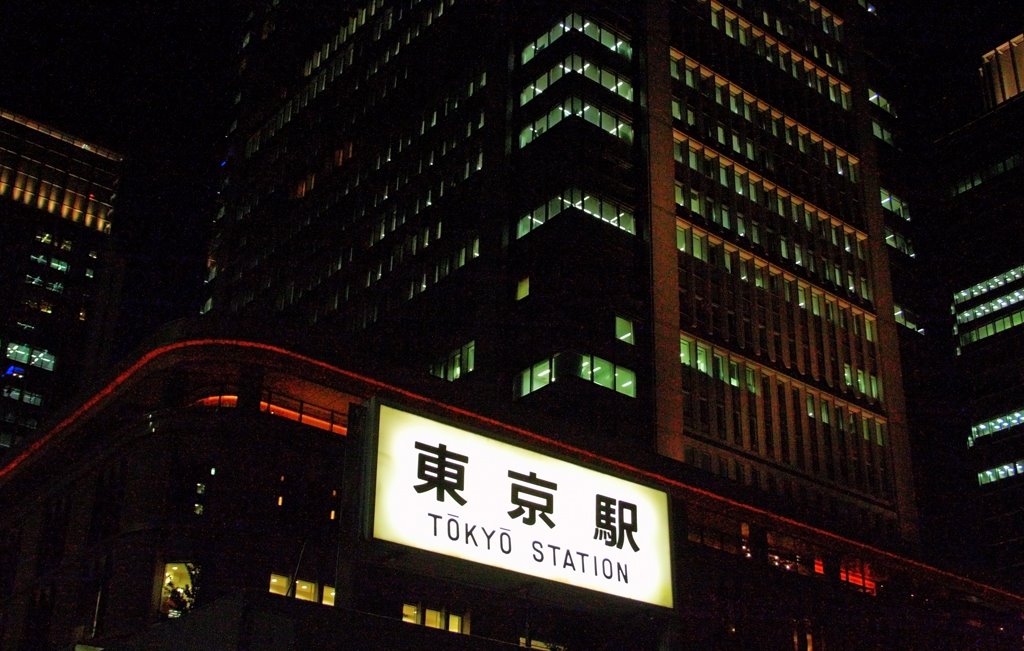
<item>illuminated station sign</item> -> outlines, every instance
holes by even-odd
[[[532,576],[666,607],[673,606],[667,493],[551,457],[501,442],[382,404],[379,408],[372,532],[375,538]]]

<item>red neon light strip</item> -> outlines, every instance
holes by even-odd
[[[981,592],[999,595],[1024,604],[1024,597],[933,567],[921,562],[886,551],[751,505],[745,504],[694,486],[555,440],[412,392],[274,345],[243,340],[211,338],[181,341],[156,348],[148,352],[43,436],[20,453],[0,471],[0,482],[60,433],[71,426],[148,364],[160,356],[185,348],[209,346],[226,346],[270,352],[308,364],[422,404],[427,404],[492,426],[551,447],[675,488],[736,509],[761,516],[871,554],[973,586]]]

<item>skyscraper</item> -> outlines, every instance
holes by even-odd
[[[109,329],[117,283],[110,236],[112,207],[122,160],[121,155],[19,115],[0,109],[0,211],[4,230],[0,242],[0,292],[4,297],[4,308],[0,313],[0,387],[0,450],[33,438],[42,419],[61,401],[81,388],[81,381],[97,371],[95,367],[109,345]]]
[[[879,179],[883,101],[862,44],[879,15],[867,2],[668,0],[634,3],[434,2],[377,0],[365,4],[253,3],[239,55],[236,121],[231,125],[223,197],[209,254],[210,314],[303,325],[334,343],[351,362],[401,384],[623,459],[658,456],[715,488],[860,537],[895,544],[916,538],[893,295],[886,244],[888,212],[899,212],[899,197]]]
[[[1024,104],[1019,93],[1024,73],[1022,39],[1019,35],[984,54],[980,71],[986,111],[942,140],[945,241],[954,242],[946,265],[951,302],[961,407],[956,429],[960,453],[967,458],[972,480],[967,490],[972,511],[979,520],[973,542],[992,580],[1017,590],[1024,588],[1018,573],[1024,561],[1020,545],[1024,524],[1020,514],[1021,487],[1019,475],[1024,474],[1024,448],[1021,437],[1024,421],[1024,377],[1018,365],[1024,339],[1020,326],[1024,323],[1024,254],[1020,246],[1024,225],[1019,213],[1023,162],[1020,133],[1024,118]]]

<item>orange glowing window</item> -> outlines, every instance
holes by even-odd
[[[840,569],[840,579],[850,584],[859,588],[864,592],[873,596],[877,595],[877,583],[869,565],[853,559],[852,561],[844,562]]]
[[[219,407],[232,408],[237,407],[238,397],[237,395],[214,395],[198,399],[193,404],[193,406],[214,407]]]
[[[344,435],[347,431],[345,414],[298,399],[289,396],[268,391],[264,391],[260,404],[260,410],[267,413],[321,429]]]

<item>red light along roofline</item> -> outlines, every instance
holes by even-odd
[[[21,464],[34,455],[61,433],[76,423],[154,360],[172,352],[193,347],[230,347],[259,350],[287,357],[387,392],[467,418],[565,452],[674,489],[675,494],[686,493],[798,529],[874,556],[885,558],[910,567],[950,579],[983,593],[996,595],[1024,606],[1024,597],[1001,589],[986,585],[926,564],[754,506],[746,504],[650,471],[493,419],[336,366],[327,362],[274,345],[245,340],[206,338],[181,341],[157,347],[145,354],[68,416],[20,453],[0,470],[0,484],[14,473]]]

